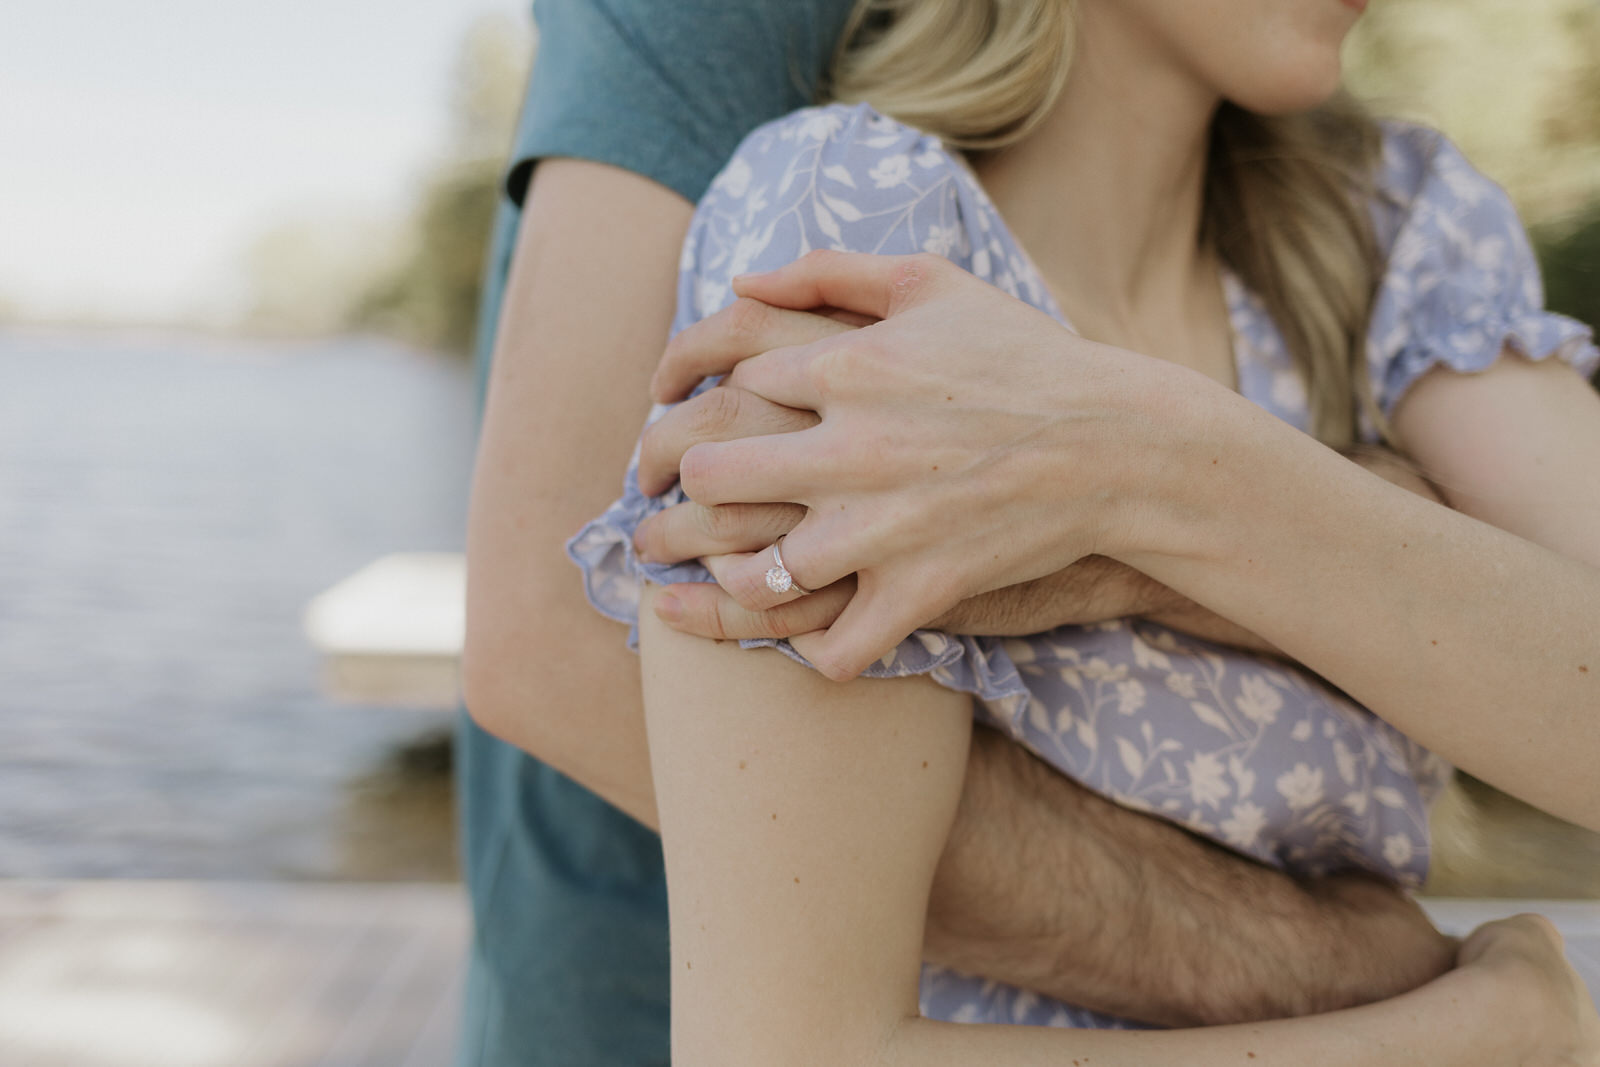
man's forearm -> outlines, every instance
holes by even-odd
[[[979,730],[974,739],[962,804],[936,879],[929,915],[927,951],[933,961],[1040,992],[1084,1007],[1162,1025],[1208,1025],[1312,1013],[1378,1000],[1415,987],[1450,968],[1453,948],[1399,892],[1358,877],[1328,879],[1311,887],[1198,839],[1168,822],[1119,807],[1060,775],[994,731]]]
[[[638,175],[594,163],[556,158],[539,164],[529,193],[498,337],[475,473],[468,530],[467,634],[461,674],[467,708],[484,728],[528,750],[641,820],[654,822],[654,803],[640,703],[637,658],[626,649],[626,629],[588,607],[581,574],[565,556],[564,541],[614,499],[648,405],[647,387],[670,326],[679,253],[692,208],[682,197]]]

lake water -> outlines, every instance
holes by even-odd
[[[444,713],[337,705],[318,693],[316,658],[301,633],[300,616],[309,598],[386,552],[461,549],[475,422],[472,373],[465,363],[358,338],[309,344],[0,333],[0,877],[145,877],[437,879],[455,875]],[[1558,822],[1470,782],[1437,806],[1434,891],[1464,895],[1600,896],[1600,837]]]
[[[339,706],[318,694],[316,658],[300,632],[300,616],[308,599],[382,553],[461,549],[475,418],[471,369],[464,363],[362,339],[307,344],[0,333],[0,877],[127,876],[277,878],[441,878],[453,873],[448,786],[438,739],[450,716],[437,713]]]

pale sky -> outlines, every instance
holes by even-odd
[[[528,0],[41,0],[9,5],[0,42],[0,304],[15,304],[32,316],[162,321],[192,317],[224,298],[244,248],[276,220],[304,212],[381,213],[401,205],[444,139],[452,62],[467,27],[482,13],[507,13],[527,24]]]

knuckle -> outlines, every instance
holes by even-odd
[[[892,290],[901,297],[911,296],[924,288],[942,264],[942,260],[930,253],[916,253],[907,258],[895,271],[892,282]]]
[[[829,652],[821,654],[811,660],[813,664],[819,672],[831,681],[840,682],[848,681],[855,677],[856,673],[845,658],[836,653]]]
[[[1564,939],[1558,927],[1544,915],[1533,913],[1529,913],[1526,917],[1541,936],[1557,948],[1562,948],[1564,944]]]
[[[646,464],[662,454],[668,445],[668,436],[671,426],[664,426],[668,419],[664,417],[649,424],[641,433],[640,446],[641,464]]]
[[[692,438],[697,440],[714,439],[737,420],[740,406],[740,396],[737,390],[718,387],[707,390],[692,401],[692,413],[690,431]]]
[[[796,632],[794,627],[787,624],[785,613],[780,610],[774,609],[759,613],[753,617],[755,636],[768,639],[780,639],[790,636]]]
[[[670,338],[664,348],[657,367],[657,373],[661,372],[663,368],[670,369],[676,364],[683,361],[697,339],[699,323],[694,323]]]
[[[740,297],[726,309],[724,326],[729,340],[742,347],[757,346],[770,329],[773,319],[773,310],[767,305],[750,297]]]
[[[725,602],[720,601],[708,611],[704,612],[700,620],[702,624],[699,628],[705,636],[718,640],[730,640],[731,636],[724,613],[726,609]]]
[[[810,370],[813,384],[821,397],[836,396],[846,390],[859,373],[863,362],[868,359],[875,345],[871,342],[852,338],[851,343],[840,343],[829,345],[811,361]]]
[[[808,429],[821,423],[821,416],[815,412],[810,410],[781,407],[775,406],[777,410],[776,418],[777,424],[774,432],[793,432]]]
[[[707,503],[711,484],[715,476],[715,459],[712,451],[699,445],[688,448],[681,458],[679,479],[680,487],[685,495],[689,499],[698,503]]]
[[[761,612],[768,607],[767,599],[770,595],[764,584],[764,577],[753,572],[741,573],[732,577],[726,588],[727,592],[740,607],[752,612]]]
[[[698,515],[702,532],[714,542],[722,542],[737,534],[742,528],[742,505],[734,504],[722,504],[699,509]]]
[[[661,546],[662,536],[660,532],[662,520],[647,521],[640,524],[635,531],[633,541],[637,551],[651,558],[657,558],[657,552]]]
[[[770,519],[769,527],[774,533],[774,540],[777,534],[788,534],[806,518],[808,511],[805,505],[790,503],[775,504],[763,507],[764,514]]]

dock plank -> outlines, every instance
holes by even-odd
[[[150,882],[0,882],[0,1064],[51,1067],[443,1067],[452,1057],[469,927],[460,886]],[[1440,927],[1460,934],[1485,921],[1528,910],[1546,914],[1564,931],[1571,960],[1600,994],[1600,902],[1434,898],[1423,903]]]
[[[132,882],[0,883],[0,1063],[44,1067],[390,1067],[407,1062],[438,1065],[450,1062],[468,926],[459,886],[322,885]]]

